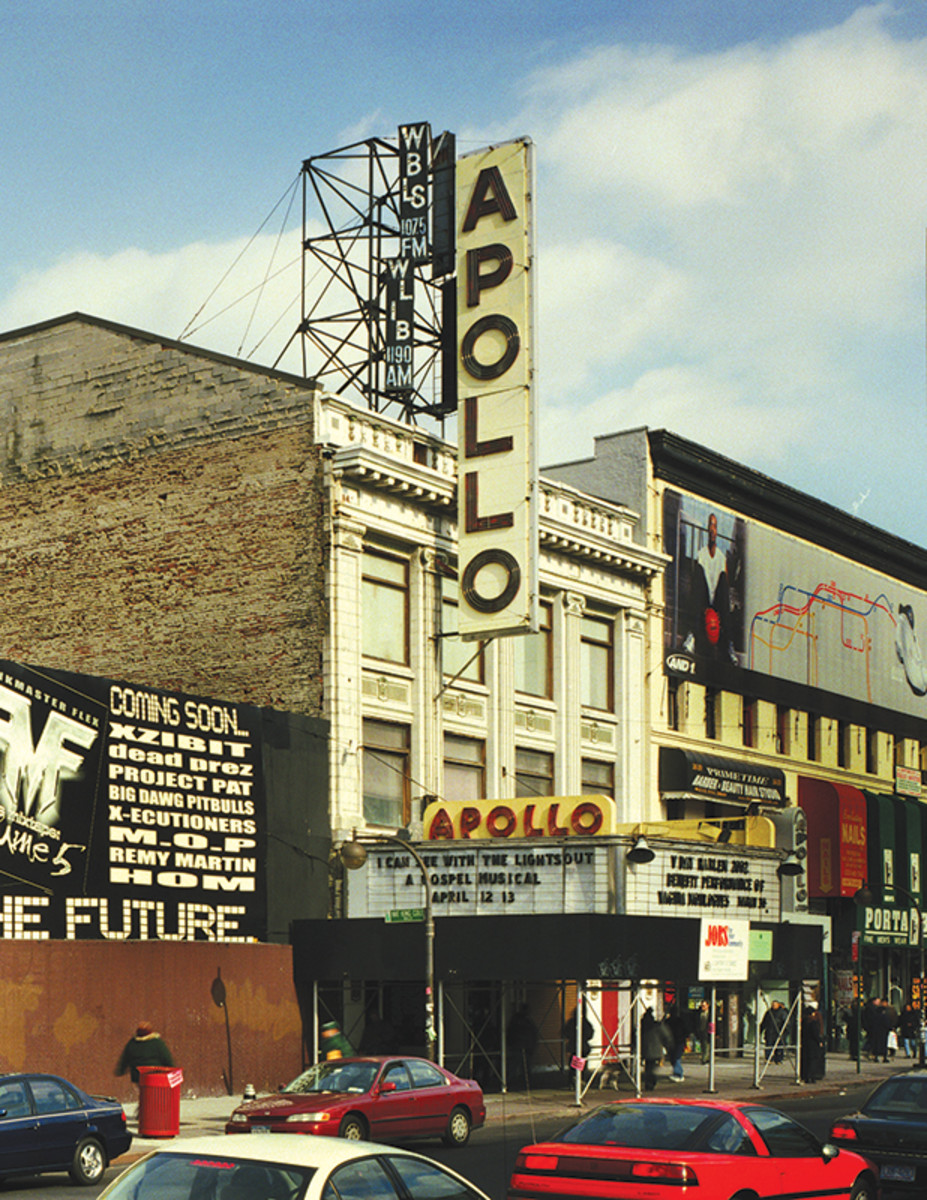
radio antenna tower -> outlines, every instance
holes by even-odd
[[[446,132],[433,139],[428,124],[401,125],[397,145],[375,137],[305,160],[302,169],[302,241],[301,320],[286,349],[298,336],[301,340],[303,374],[316,379],[332,394],[358,396],[371,411],[398,410],[401,419],[414,424],[424,415],[441,422],[456,410],[456,303],[454,221],[455,136]]]

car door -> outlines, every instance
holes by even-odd
[[[77,1095],[61,1081],[51,1077],[33,1076],[28,1079],[37,1118],[37,1135],[39,1151],[45,1164],[49,1166],[70,1166],[77,1144],[87,1134],[89,1125],[87,1114]]]
[[[0,1081],[0,1177],[10,1173],[27,1170],[40,1165],[37,1123],[32,1107],[31,1097],[23,1077],[15,1077]]]
[[[454,1095],[441,1071],[431,1063],[423,1060],[407,1060],[407,1067],[412,1078],[417,1104],[416,1119],[419,1133],[432,1134],[441,1133],[446,1129],[453,1104]]]
[[[829,1195],[835,1196],[849,1193],[849,1182],[841,1189],[842,1170],[838,1162],[824,1160],[821,1144],[809,1130],[777,1110],[751,1106],[745,1115],[754,1124],[770,1153],[770,1164],[777,1177],[775,1185],[769,1187],[770,1194]]]
[[[410,1075],[403,1060],[391,1060],[385,1064],[376,1088],[376,1092],[369,1107],[369,1120],[371,1135],[377,1138],[396,1138],[412,1136],[417,1132],[417,1102]]]

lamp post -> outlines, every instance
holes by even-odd
[[[910,891],[896,884],[892,884],[890,890],[900,892],[912,904],[917,916],[917,929],[919,953],[919,1031],[918,1066],[925,1067],[925,1044],[927,1044],[927,1012],[925,1008],[924,983],[925,967],[925,952],[922,908],[918,901]],[[875,894],[865,882],[857,891],[853,897],[857,904],[867,906],[875,902]]]
[[[420,854],[409,841],[399,835],[379,834],[362,835],[359,839],[356,829],[350,841],[343,843],[340,850],[341,861],[347,869],[360,869],[368,859],[365,845],[388,842],[401,846],[416,862],[422,874],[424,886],[424,897],[426,958],[425,971],[426,984],[425,1007],[425,1029],[426,1057],[434,1062],[436,1038],[434,1015],[435,956],[434,951],[435,930],[433,912],[432,886],[427,866]]]

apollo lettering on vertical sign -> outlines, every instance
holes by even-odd
[[[459,158],[457,166],[458,373],[460,636],[466,639],[537,631],[537,475],[533,356],[533,147],[528,139],[520,139]]]
[[[430,125],[424,123],[399,127],[399,192],[398,196],[399,238],[399,255],[384,261],[386,303],[386,323],[384,352],[384,391],[395,394],[408,393],[414,389],[413,337],[415,316],[414,305],[414,267],[428,260],[430,255],[428,217],[429,207]]]

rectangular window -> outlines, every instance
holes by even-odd
[[[866,728],[865,752],[866,760],[865,769],[867,774],[876,774],[878,771],[878,731],[871,728]],[[920,756],[922,761],[923,755]]]
[[[597,794],[604,795],[614,798],[614,763],[588,759],[581,759],[581,790],[583,795]]]
[[[837,726],[838,743],[837,744],[837,763],[839,767],[846,768],[851,760],[850,745],[851,729],[849,723],[844,721],[838,721]]]
[[[719,695],[716,689],[710,688],[705,688],[705,736],[709,739],[717,739],[717,708]]]
[[[485,743],[480,740],[449,734],[444,736],[444,778],[443,797],[449,801],[474,802],[485,798]]]
[[[457,579],[442,575],[440,580],[442,609],[441,641],[443,673],[445,677],[459,678],[479,683],[484,681],[483,665],[484,659],[482,642],[464,641],[456,634],[459,627],[458,619],[459,607],[459,587]]]
[[[409,660],[409,636],[408,632],[409,588],[408,560],[369,550],[364,550],[362,564],[362,651],[365,656],[396,663],[407,664]]]
[[[680,681],[676,678],[672,677],[667,679],[667,725],[670,730],[680,731]]]
[[[791,742],[790,709],[783,705],[776,706],[777,753],[788,756],[791,752]]]
[[[807,717],[807,757],[809,761],[817,761],[819,757],[819,724],[820,718],[814,714],[809,713]]]
[[[410,732],[408,727],[375,720],[363,720],[363,799],[365,820],[373,824],[400,827],[407,826],[409,818],[409,776]]]
[[[517,691],[547,698],[552,698],[552,666],[553,662],[552,643],[552,604],[542,601],[539,606],[539,631],[534,634],[519,635],[511,639],[514,645],[515,685]]]
[[[754,748],[757,744],[757,715],[758,711],[756,698],[742,697],[742,738],[744,746]]]
[[[516,748],[516,795],[522,797],[538,795],[549,796],[554,795],[554,757],[552,753]]]
[[[581,618],[580,675],[580,699],[582,705],[608,711],[614,711],[614,626],[612,620],[586,615]]]

